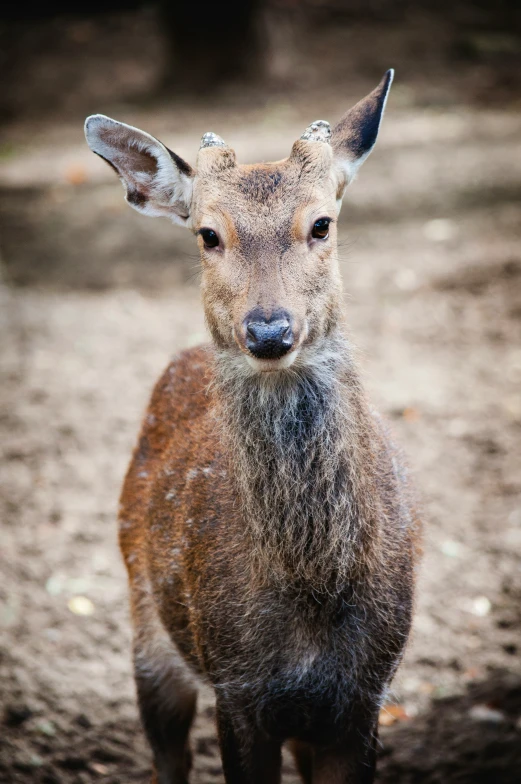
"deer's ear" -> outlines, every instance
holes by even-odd
[[[369,155],[375,144],[390,88],[394,77],[394,72],[391,68],[386,73],[378,86],[368,95],[347,112],[332,131],[331,139],[338,176],[338,189],[337,198],[341,201],[346,187],[354,178],[359,168]]]
[[[126,193],[126,201],[135,209],[147,215],[169,217],[176,223],[187,226],[190,222],[190,209],[194,172],[188,164],[155,138],[140,130],[102,115],[92,115],[85,121],[85,135],[90,149],[104,159],[116,171],[124,186]]]

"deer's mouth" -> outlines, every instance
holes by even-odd
[[[250,354],[245,354],[246,359],[250,367],[255,370],[263,373],[270,372],[274,372],[287,369],[291,366],[296,359],[300,351],[300,346],[277,359],[260,359],[255,357]]]

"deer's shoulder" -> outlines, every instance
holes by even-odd
[[[193,419],[208,409],[211,382],[213,375],[212,350],[207,344],[182,351],[173,358],[155,385],[150,401],[145,420],[153,424],[159,421],[164,421],[171,425],[178,421]]]

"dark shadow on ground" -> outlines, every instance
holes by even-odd
[[[121,286],[153,291],[159,291],[198,278],[199,258],[195,241],[189,232],[177,231],[168,220],[154,220],[138,215],[125,204],[120,186],[86,187],[69,188],[62,186],[0,189],[0,229],[4,266],[8,282],[18,286],[42,286],[58,290],[104,290]]]
[[[521,714],[521,680],[508,672],[495,671],[485,681],[472,685],[464,696],[446,698],[433,702],[429,711],[413,721],[385,731],[380,759],[378,784],[472,784],[518,784],[521,780],[521,729],[519,725]]]

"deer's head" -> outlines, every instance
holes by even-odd
[[[345,190],[374,146],[394,72],[388,71],[376,89],[345,114],[332,131],[325,121],[314,122],[294,144],[289,157],[279,162],[248,165],[238,165],[234,151],[213,133],[204,134],[195,169],[149,134],[99,114],[88,118],[85,127],[89,147],[113,167],[124,185],[127,203],[139,211],[152,216],[165,216],[191,229],[198,239],[203,269],[202,280],[205,315],[216,346],[240,356],[255,370],[272,371],[287,368],[297,359],[300,364],[313,353],[308,349],[322,346],[341,317],[341,285],[336,252],[336,223]]]

